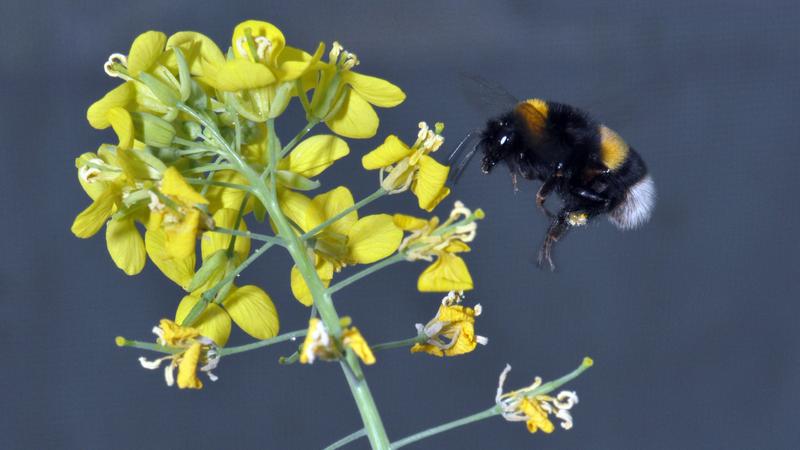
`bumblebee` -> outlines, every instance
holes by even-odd
[[[536,206],[552,220],[539,251],[538,263],[541,268],[546,264],[553,270],[552,251],[554,245],[571,228],[583,225],[595,217],[607,214],[609,220],[620,229],[626,230],[638,227],[649,219],[655,203],[655,188],[643,159],[615,131],[591,118],[586,112],[568,105],[539,99],[530,99],[516,103],[511,110],[488,121],[484,129],[471,133],[459,146],[450,158],[452,163],[469,139],[478,140],[452,173],[455,182],[477,150],[483,151],[482,170],[487,175],[498,163],[505,163],[510,171],[515,190],[518,178],[543,181],[536,195]],[[560,211],[552,212],[545,206],[548,196],[554,192],[563,200]]]

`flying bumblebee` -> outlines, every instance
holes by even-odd
[[[456,165],[450,177],[452,182],[456,182],[478,149],[483,153],[482,170],[486,175],[498,164],[503,162],[508,166],[515,189],[518,177],[543,182],[536,195],[536,204],[552,221],[539,251],[538,263],[541,268],[546,263],[553,271],[552,251],[554,244],[571,228],[583,225],[595,217],[606,214],[612,223],[623,230],[636,228],[648,220],[653,210],[655,199],[654,184],[640,155],[615,132],[580,109],[564,104],[534,98],[514,103],[511,109],[488,121],[484,129],[475,131],[466,137],[450,157],[450,163]],[[562,208],[554,214],[545,206],[548,196],[555,192],[562,199]]]

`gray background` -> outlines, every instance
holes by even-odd
[[[620,233],[604,220],[571,234],[557,249],[558,273],[537,270],[532,262],[547,222],[533,207],[533,183],[514,196],[506,173],[485,177],[473,166],[452,197],[487,210],[472,253],[467,256],[477,287],[468,300],[485,306],[477,329],[491,344],[466,357],[443,360],[398,350],[379,354],[379,363],[366,372],[391,437],[395,438],[491,406],[497,377],[506,362],[513,364],[509,386],[523,386],[536,374],[551,378],[571,370],[586,353],[598,361],[594,369],[571,386],[580,394],[573,431],[530,436],[523,426],[496,418],[422,442],[415,448],[547,448],[552,449],[799,448],[797,409],[800,347],[797,343],[798,240],[797,177],[800,161],[797,107],[800,102],[800,3],[794,0],[758,2],[488,2],[302,3],[262,1],[217,3],[175,0],[168,2],[4,2],[0,8],[0,70],[2,97],[0,188],[3,202],[0,272],[0,381],[0,447],[100,449],[171,448],[319,448],[361,426],[338,365],[277,366],[276,359],[291,352],[289,345],[225,359],[217,372],[221,380],[198,393],[166,388],[160,373],[145,371],[137,364],[138,351],[115,348],[114,335],[143,339],[159,317],[172,315],[181,292],[150,265],[134,279],[113,268],[102,235],[83,242],[69,234],[70,221],[89,201],[77,183],[73,158],[113,138],[88,127],[85,108],[115,84],[100,67],[109,53],[127,50],[134,36],[148,29],[202,31],[226,47],[234,24],[246,18],[262,18],[279,25],[292,45],[312,49],[318,40],[338,40],[361,57],[361,72],[383,76],[403,86],[409,98],[401,107],[383,112],[379,138],[351,143],[353,155],[322,178],[328,187],[347,180],[358,199],[375,189],[375,176],[361,171],[358,158],[391,131],[411,140],[419,120],[445,120],[450,145],[486,118],[468,107],[458,88],[458,72],[476,73],[498,82],[520,97],[538,96],[583,106],[621,133],[647,160],[657,184],[660,199],[652,221],[640,231]],[[340,312],[353,315],[370,342],[407,338],[415,324],[431,318],[440,296],[415,293],[415,280],[423,265],[404,264],[336,295]],[[282,332],[304,327],[307,314],[289,295],[287,256],[279,253],[261,259],[243,278],[264,284],[282,313]],[[397,196],[368,210],[414,211],[412,198]],[[290,137],[300,124],[296,114],[278,130]]]

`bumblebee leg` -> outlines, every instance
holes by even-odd
[[[536,197],[536,205],[547,217],[554,218],[556,215],[549,211],[544,205],[548,196],[552,192],[556,185],[558,177],[556,176],[552,176],[545,181],[537,192]]]
[[[610,203],[610,199],[606,195],[596,192],[592,190],[583,188],[574,187],[570,189],[570,193],[580,198],[594,203],[598,203],[604,206],[608,205]]]
[[[564,234],[568,230],[569,226],[567,219],[569,212],[563,209],[553,220],[548,230],[543,243],[540,248],[538,258],[538,266],[543,268],[546,262],[552,272],[555,270],[555,266],[552,260],[552,249],[554,245]]]

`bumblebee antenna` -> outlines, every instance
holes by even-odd
[[[450,173],[449,180],[455,185],[474,156],[478,149],[480,141],[476,142],[466,153],[462,155],[464,149],[468,147],[468,143],[472,143],[478,136],[479,130],[473,130],[465,136],[448,158],[448,164],[455,167]]]

